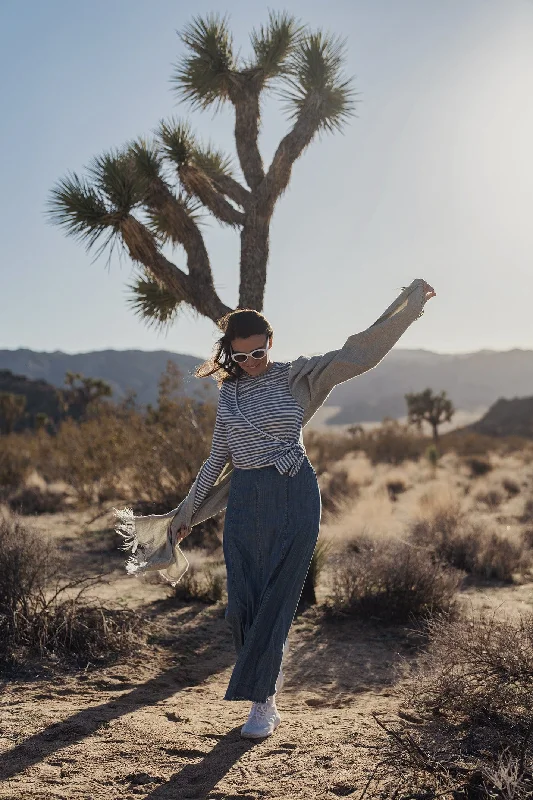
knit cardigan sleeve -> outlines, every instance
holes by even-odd
[[[309,356],[301,356],[291,363],[288,380],[291,394],[306,410],[311,405],[314,412],[327,398],[334,386],[361,374],[375,367],[390,350],[413,321],[422,314],[426,299],[423,279],[415,279],[396,299],[369,328],[361,332],[350,335],[342,347],[319,355]]]

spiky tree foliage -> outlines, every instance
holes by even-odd
[[[408,423],[416,425],[420,429],[423,421],[427,422],[431,425],[435,446],[439,439],[438,428],[442,423],[451,421],[455,411],[452,401],[447,396],[446,391],[441,391],[438,395],[433,393],[431,389],[427,388],[423,392],[417,393],[409,393],[405,394],[408,410]]]
[[[271,12],[267,23],[251,32],[251,54],[247,59],[236,56],[227,19],[215,14],[195,17],[179,34],[185,50],[172,75],[174,89],[192,108],[217,110],[227,103],[234,109],[237,171],[229,157],[210,144],[202,144],[186,120],[162,120],[152,139],[141,138],[93,159],[84,178],[72,173],[60,180],[51,193],[49,217],[90,249],[98,245],[97,254],[118,242],[141,270],[136,282],[130,285],[133,310],[149,323],[161,327],[170,325],[183,305],[215,321],[231,310],[218,298],[213,279],[212,266],[202,234],[200,213],[214,216],[219,223],[239,230],[241,239],[239,306],[262,310],[268,262],[270,224],[275,205],[290,181],[293,164],[319,133],[340,130],[354,110],[355,94],[343,73],[344,43],[336,37],[308,30],[288,14]],[[276,90],[291,120],[289,130],[281,140],[269,165],[263,163],[258,141],[261,124],[261,98],[264,91]],[[163,254],[164,245],[184,254],[187,270],[183,270]]]

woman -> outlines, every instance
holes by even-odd
[[[253,739],[270,735],[281,722],[275,699],[283,680],[281,664],[288,636],[319,533],[321,502],[317,477],[303,446],[304,411],[322,404],[334,386],[375,366],[413,320],[421,315],[425,302],[436,294],[429,284],[417,278],[368,330],[350,337],[342,349],[309,358],[302,356],[295,362],[272,361],[269,356],[273,341],[273,329],[261,313],[248,309],[238,309],[217,322],[224,334],[218,341],[214,357],[196,370],[197,378],[215,374],[220,388],[211,452],[198,474],[189,495],[178,508],[171,531],[179,542],[189,534],[198,512],[230,459],[233,465],[228,494],[223,535],[223,549],[227,572],[228,602],[225,615],[232,632],[237,657],[224,700],[252,700],[252,707],[240,735]],[[187,500],[189,509],[185,517],[193,522],[181,524],[181,510]]]

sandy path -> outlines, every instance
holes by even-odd
[[[283,720],[273,736],[255,742],[239,737],[251,704],[246,701],[229,702],[222,700],[235,660],[230,634],[223,616],[225,605],[179,604],[167,599],[168,588],[124,575],[122,554],[115,552],[110,559],[110,531],[100,519],[84,534],[81,517],[43,515],[34,523],[59,539],[81,573],[99,573],[103,567],[109,582],[97,590],[102,599],[122,599],[131,607],[144,607],[158,622],[158,634],[128,662],[112,667],[52,678],[44,672],[33,680],[0,684],[0,797],[12,800],[113,800],[117,798],[149,798],[153,800],[285,798],[331,798],[347,796],[359,799],[377,761],[376,746],[382,735],[371,714],[378,713],[383,721],[398,719],[399,700],[394,688],[403,656],[410,660],[416,653],[416,640],[406,629],[366,626],[350,618],[325,623],[317,606],[296,617],[290,632],[290,648],[285,667],[285,685],[277,703]],[[531,583],[518,586],[475,588],[462,593],[464,601],[476,607],[493,608],[503,603],[506,611],[532,609]],[[391,797],[373,784],[365,798]]]
[[[373,768],[376,727],[371,711],[393,718],[397,701],[391,693],[394,666],[400,653],[407,654],[413,649],[408,637],[392,630],[373,631],[348,620],[322,627],[313,608],[296,619],[291,630],[285,685],[278,702],[283,721],[272,736],[257,742],[241,739],[239,732],[251,705],[245,701],[230,702],[221,700],[233,668],[234,656],[221,605],[212,607],[197,605],[172,610],[164,601],[159,610],[166,622],[158,640],[131,663],[79,676],[4,685],[0,723],[0,797],[21,800],[43,798],[148,798],[158,800],[177,798],[331,798],[337,796],[359,796]]]

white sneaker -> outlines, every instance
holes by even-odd
[[[260,738],[270,736],[281,722],[281,718],[276,707],[274,695],[268,698],[266,702],[253,702],[247,721],[241,728],[241,737],[248,738]]]

